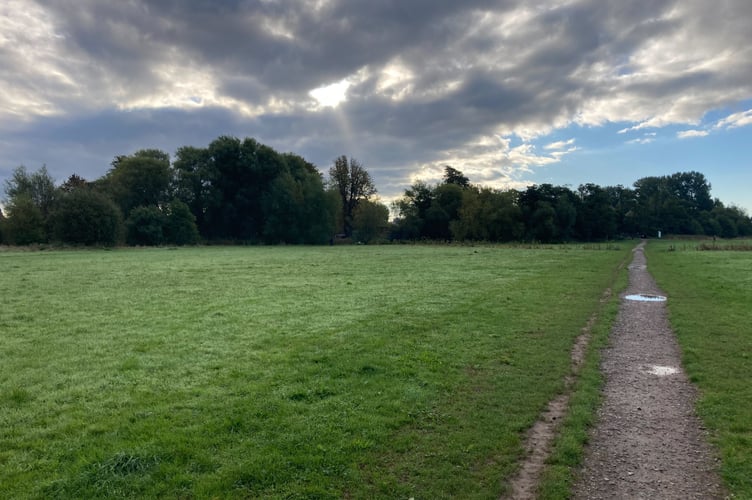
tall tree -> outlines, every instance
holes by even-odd
[[[361,202],[355,211],[353,224],[354,226],[354,236],[360,242],[369,243],[375,240],[384,234],[388,227],[389,212],[388,207],[378,202],[365,200]]]
[[[25,166],[22,165],[14,169],[10,179],[5,181],[5,187],[6,201],[13,203],[15,199],[22,197],[28,198],[31,202],[41,213],[43,218],[47,218],[54,204],[56,191],[54,181],[48,172],[45,164],[36,172],[28,172]]]
[[[329,184],[339,195],[341,200],[342,228],[344,233],[348,236],[352,235],[354,213],[360,202],[368,199],[377,192],[375,185],[369,173],[358,160],[342,155],[336,159],[329,172]]]
[[[150,150],[141,150],[129,156],[117,156],[112,163],[112,168],[108,173],[106,178],[112,197],[120,207],[123,213],[127,217],[132,209],[142,206],[156,206],[167,201],[171,177],[170,163],[168,154],[158,150],[148,149]]]
[[[460,171],[452,167],[447,165],[444,170],[444,182],[447,184],[454,184],[463,187],[469,187],[469,179]]]
[[[22,194],[13,197],[13,198],[6,207],[8,216],[4,224],[4,234],[9,243],[17,245],[27,245],[35,243],[43,243],[47,241],[47,236],[45,219],[41,211],[32,198],[26,194]]]
[[[6,237],[10,242],[20,245],[32,243],[47,242],[49,233],[49,218],[55,202],[56,190],[54,182],[44,165],[38,171],[29,173],[24,166],[20,166],[13,170],[11,178],[5,181],[6,206],[8,219],[5,224],[6,228]]]

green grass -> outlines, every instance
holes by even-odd
[[[584,456],[584,448],[589,438],[589,429],[595,424],[597,411],[602,401],[601,391],[603,384],[603,378],[600,370],[601,352],[607,345],[611,329],[619,311],[620,299],[619,295],[627,286],[626,264],[630,262],[624,261],[625,266],[615,275],[611,297],[602,306],[591,329],[591,338],[586,356],[570,398],[568,412],[562,423],[542,475],[538,495],[539,500],[555,500],[571,498],[571,492]]]
[[[698,386],[701,396],[696,409],[711,432],[711,439],[718,448],[722,459],[722,474],[731,493],[737,498],[752,498],[752,385],[750,377],[752,370],[752,251],[697,251],[700,242],[661,241],[649,243],[648,251],[649,266],[659,285],[667,293],[671,324],[676,332],[683,352],[683,363],[691,379]],[[737,241],[725,242],[717,241],[716,247],[752,249],[752,245]]]
[[[5,498],[179,497],[184,498],[408,498],[497,498],[522,453],[521,438],[551,397],[562,390],[572,342],[594,310],[616,267],[632,246],[613,249],[401,246],[377,247],[332,247],[222,248],[0,253],[0,336],[0,490]]]

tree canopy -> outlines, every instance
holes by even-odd
[[[335,233],[343,233],[348,240],[366,243],[383,240],[534,241],[538,242],[601,241],[641,235],[670,234],[695,234],[729,238],[752,235],[752,220],[744,210],[711,197],[711,187],[704,175],[696,171],[640,178],[630,187],[583,184],[574,189],[548,184],[532,185],[520,190],[499,190],[472,184],[460,170],[445,165],[442,181],[434,185],[415,181],[391,207],[397,218],[389,221],[390,210],[373,197],[377,191],[371,175],[358,160],[342,155],[333,161],[326,183],[317,167],[294,153],[281,153],[251,138],[220,136],[205,147],[184,146],[178,149],[173,160],[163,150],[145,149],[115,158],[105,175],[90,182],[74,173],[57,187],[45,166],[32,173],[20,165],[5,183],[4,212],[0,212],[0,242],[19,245],[52,242],[79,245],[182,245],[211,242],[279,244],[322,244],[332,241]]]
[[[334,164],[329,171],[329,185],[339,195],[341,208],[341,225],[343,233],[348,236],[352,236],[354,214],[361,201],[367,200],[377,192],[375,185],[370,175],[362,164],[357,160],[343,155],[334,160]]]
[[[673,234],[690,234],[729,237],[752,235],[752,220],[741,208],[724,205],[720,200],[711,198],[711,186],[700,172],[682,172],[671,175],[638,179],[630,189],[620,185],[603,187],[590,183],[581,185],[576,189],[548,184],[532,185],[523,190],[496,190],[461,182],[464,177],[457,169],[446,167],[443,182],[433,186],[419,181],[406,189],[403,196],[393,204],[398,216],[392,228],[392,238],[414,240],[425,239],[491,241],[536,241],[540,242],[601,241],[640,235]]]

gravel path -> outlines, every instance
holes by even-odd
[[[668,321],[665,302],[628,300],[623,298],[620,310],[611,334],[610,346],[603,352],[602,370],[605,377],[604,400],[598,416],[598,423],[592,431],[579,481],[575,488],[575,499],[702,499],[725,498],[725,493],[717,473],[716,455],[706,442],[704,428],[694,412],[696,392],[682,369],[679,348]],[[662,295],[647,269],[643,242],[635,249],[632,263],[629,267],[629,286],[625,295],[637,294]]]

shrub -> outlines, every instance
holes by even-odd
[[[52,228],[54,240],[72,244],[113,246],[120,241],[123,227],[122,216],[115,203],[102,194],[88,189],[76,189],[64,195],[60,198],[52,215]]]
[[[129,245],[137,245],[156,246],[164,243],[164,227],[167,219],[157,206],[141,206],[133,209],[130,213],[126,223],[127,235],[126,240]]]

